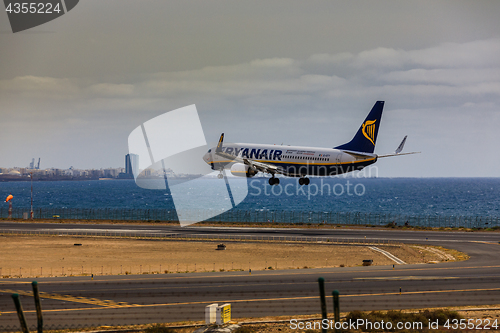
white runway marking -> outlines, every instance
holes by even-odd
[[[380,249],[376,247],[368,247],[371,249],[375,251],[377,251],[381,253],[398,264],[406,264],[405,262],[388,252]]]

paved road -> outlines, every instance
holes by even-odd
[[[388,240],[410,243],[415,242],[424,242],[428,241],[445,243],[450,242],[479,241],[500,242],[500,232],[460,232],[406,231],[387,229],[364,228],[358,229],[339,228],[333,229],[283,228],[233,228],[199,227],[195,225],[182,228],[178,226],[132,225],[102,224],[70,224],[48,223],[39,224],[33,223],[0,222],[0,231],[26,231],[57,232],[61,234],[72,232],[80,232],[90,234],[108,233],[135,234],[166,235],[176,234],[181,235],[225,235],[238,236],[242,235],[265,236],[277,236],[317,237],[355,239]]]
[[[386,266],[254,272],[250,275],[246,272],[119,276],[99,276],[91,280],[85,277],[38,279],[42,295],[45,322],[49,327],[130,324],[192,320],[202,320],[205,306],[212,303],[232,303],[233,317],[258,317],[272,315],[314,314],[319,312],[317,277],[321,276],[326,279],[327,294],[337,288],[341,294],[341,311],[358,310],[418,308],[438,306],[498,304],[500,297],[500,283],[499,233],[485,233],[433,232],[361,229],[344,229],[326,230],[294,229],[266,230],[262,229],[190,228],[169,227],[101,225],[21,224],[0,222],[0,230],[32,230],[49,229],[53,232],[66,233],[60,229],[85,230],[90,233],[106,231],[159,233],[168,234],[190,233],[194,234],[231,235],[330,237],[357,239],[382,239],[413,243],[439,244],[468,253],[472,259],[465,262],[446,263],[431,265],[401,265],[394,268]],[[19,328],[10,294],[20,292],[30,325],[35,323],[30,280],[18,279],[0,279],[0,329],[10,327]]]

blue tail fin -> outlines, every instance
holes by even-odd
[[[351,141],[345,144],[344,144],[334,148],[337,149],[361,152],[368,153],[373,153],[374,150],[378,132],[384,105],[384,101],[377,101],[361,126],[354,137]]]

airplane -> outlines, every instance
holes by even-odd
[[[299,185],[309,185],[310,181],[306,176],[332,176],[363,169],[365,167],[374,163],[380,158],[420,153],[418,152],[401,153],[407,138],[406,135],[393,154],[378,155],[373,153],[377,137],[384,105],[384,101],[377,101],[351,141],[333,148],[327,148],[257,144],[237,143],[223,144],[224,134],[223,132],[216,147],[210,148],[203,158],[206,163],[210,165],[212,169],[221,171],[217,178],[223,178],[223,169],[230,169],[232,175],[250,178],[255,176],[259,172],[271,174],[269,185],[278,185],[280,180],[274,176],[278,174],[290,177],[298,177]]]

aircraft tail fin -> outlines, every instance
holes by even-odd
[[[347,150],[357,152],[369,153],[373,153],[374,151],[376,141],[380,124],[383,109],[384,105],[384,101],[377,101],[368,115],[357,132],[353,139],[349,142],[339,146],[335,147],[335,149]]]

